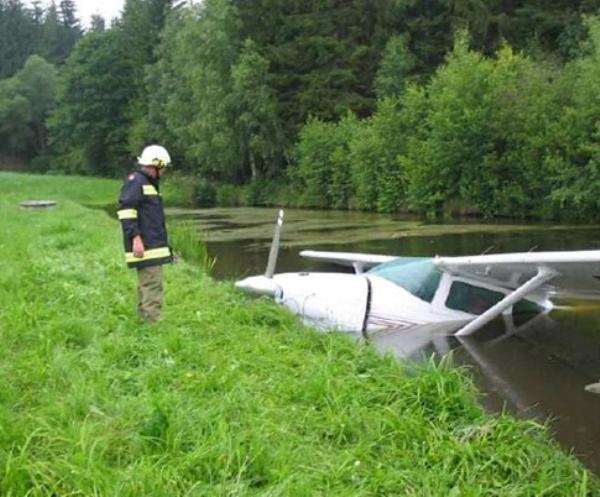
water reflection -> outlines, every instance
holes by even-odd
[[[519,416],[550,420],[553,436],[568,451],[572,451],[591,469],[600,474],[600,396],[584,392],[584,386],[600,377],[600,343],[597,336],[568,326],[569,319],[563,321],[566,313],[560,312],[547,315],[542,314],[515,330],[510,321],[496,320],[479,334],[462,338],[434,331],[388,332],[370,337],[377,350],[418,361],[431,356],[443,357],[452,349],[455,363],[469,367],[480,390],[485,392],[481,400],[486,409],[499,412],[506,407]],[[569,310],[597,322],[598,310],[584,307]]]

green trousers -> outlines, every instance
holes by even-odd
[[[138,313],[141,319],[147,322],[152,323],[158,321],[160,318],[163,297],[162,268],[161,264],[156,266],[145,267],[137,269],[138,277]]]

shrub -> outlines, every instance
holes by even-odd
[[[400,156],[400,164],[407,174],[409,194],[414,205],[423,211],[440,213],[449,204],[461,205],[469,210],[476,210],[486,215],[513,215],[524,216],[533,212],[547,194],[547,186],[540,171],[544,149],[544,136],[548,121],[553,119],[553,93],[545,67],[507,48],[501,50],[496,59],[486,58],[468,49],[467,39],[463,36],[458,39],[454,50],[445,65],[439,69],[426,89],[409,91],[405,98],[406,109],[413,109],[408,114],[421,116],[412,128],[413,132],[407,143],[407,150]]]
[[[310,207],[324,207],[347,208],[352,196],[352,178],[349,157],[349,144],[352,138],[360,129],[360,122],[353,114],[349,113],[338,123],[327,123],[315,118],[310,119],[301,131],[296,149],[297,164],[291,175],[296,187],[301,193],[303,203]]]
[[[335,147],[335,124],[324,122],[316,118],[311,118],[300,131],[295,151],[296,165],[291,172],[292,180],[300,193],[303,204],[309,207],[329,207],[331,203],[329,196],[329,187],[332,175],[331,168],[331,155]]]
[[[216,191],[216,205],[223,207],[235,207],[239,206],[244,205],[243,192],[243,188],[235,185],[227,184],[223,184],[219,185]]]
[[[275,180],[264,178],[254,178],[247,186],[245,189],[245,204],[253,206],[265,206],[272,205],[279,189],[279,185]]]
[[[165,179],[162,189],[162,193],[166,203],[171,206],[206,207],[211,207],[215,205],[215,189],[206,178],[200,176],[171,172]]]

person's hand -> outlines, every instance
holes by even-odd
[[[133,240],[133,253],[136,258],[139,258],[143,257],[144,253],[144,245],[141,236],[137,235],[139,236],[134,237]]]

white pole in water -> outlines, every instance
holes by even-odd
[[[279,210],[279,211],[274,231],[274,233],[266,269],[265,274],[266,278],[272,278],[274,274],[278,253],[279,250],[280,238],[282,228],[284,212],[283,210]]]

